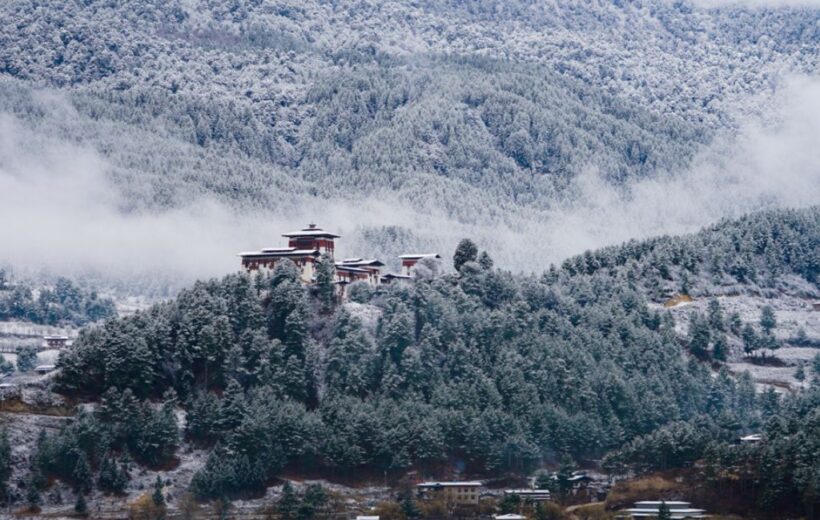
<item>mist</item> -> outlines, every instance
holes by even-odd
[[[820,7],[820,0],[693,0],[694,4],[700,7],[707,8],[734,7],[759,8],[797,8],[804,7],[813,8]]]
[[[470,236],[491,254],[500,268],[516,271],[538,271],[584,250],[649,236],[691,232],[724,218],[768,208],[801,207],[820,203],[820,79],[801,77],[788,80],[775,95],[767,112],[744,121],[736,134],[723,136],[700,152],[688,170],[615,188],[592,170],[577,179],[573,197],[548,212],[521,211],[515,225],[480,226],[453,220],[442,212],[420,212],[392,195],[331,201],[309,198],[288,206],[298,211],[241,211],[204,197],[186,206],[156,213],[125,211],[130,206],[110,179],[115,168],[92,147],[41,135],[23,121],[7,114],[0,115],[0,221],[0,262],[22,272],[44,271],[75,277],[92,273],[115,279],[165,279],[182,286],[200,278],[222,275],[239,269],[238,252],[285,244],[280,234],[313,222],[343,235],[338,247],[341,256],[368,256],[376,250],[364,237],[366,230],[393,225],[410,231],[414,241],[404,246],[440,252],[447,260],[459,239]]]

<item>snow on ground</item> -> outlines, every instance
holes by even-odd
[[[727,318],[733,313],[737,312],[743,323],[750,323],[758,327],[762,308],[767,305],[774,308],[777,324],[774,334],[783,343],[783,347],[774,352],[765,352],[767,357],[773,356],[786,363],[783,367],[757,365],[745,362],[741,340],[730,335],[729,339],[730,349],[728,368],[734,373],[748,371],[758,385],[763,388],[771,386],[780,391],[799,388],[805,385],[794,378],[797,366],[802,363],[806,372],[806,382],[811,378],[810,364],[815,355],[820,354],[820,349],[795,345],[794,341],[802,328],[809,340],[820,343],[820,311],[813,310],[812,303],[817,300],[811,293],[805,290],[795,292],[804,296],[781,294],[756,295],[752,294],[737,294],[716,296]],[[654,308],[670,310],[675,319],[677,333],[681,336],[686,336],[692,315],[696,312],[706,316],[709,297],[699,297],[690,302],[666,308],[656,304]]]
[[[20,321],[0,321],[0,336],[19,337],[34,337],[41,338],[46,335],[65,335],[71,337],[75,337],[77,333],[76,329],[43,325]]]

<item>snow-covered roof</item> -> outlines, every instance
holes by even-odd
[[[319,256],[320,254],[318,250],[312,249],[301,249],[289,248],[291,249],[272,250],[268,250],[238,253],[238,256],[244,257],[275,257],[308,256]]]
[[[36,366],[34,370],[40,372],[44,372],[51,371],[56,369],[56,365],[50,364],[46,365],[40,365]]]
[[[417,487],[422,488],[451,487],[478,487],[482,486],[482,481],[450,481],[448,482],[423,482],[417,485]]]
[[[368,270],[353,266],[341,264],[342,263],[335,263],[337,271],[350,272],[367,274],[371,273]]]
[[[691,503],[687,501],[639,501],[634,504],[635,508],[646,508],[653,507],[657,509],[662,503],[666,504],[669,508],[676,507],[689,507]]]
[[[411,259],[432,258],[441,258],[438,253],[415,253],[411,254],[404,254],[399,256],[400,259],[406,259],[413,260]]]
[[[356,520],[378,520],[381,518],[377,515],[358,515],[357,517],[356,515]]]
[[[384,263],[377,259],[370,259],[354,258],[352,259],[346,259],[342,260],[341,264],[360,266],[384,266]]]
[[[754,434],[747,435],[739,438],[740,442],[758,442],[762,440],[762,434],[756,433]]]
[[[44,340],[49,341],[49,340],[56,341],[66,341],[68,340],[68,336],[60,335],[46,335],[45,337],[44,335]]]
[[[497,520],[523,520],[526,518],[522,515],[518,514],[508,513],[509,514],[495,515],[494,514],[494,519]]]
[[[705,518],[705,510],[689,508],[676,508],[670,507],[670,517],[675,520],[680,520],[688,518]],[[634,508],[624,510],[633,518],[657,518],[660,509],[656,507],[652,509]]]
[[[283,234],[282,236],[290,238],[301,237],[313,237],[336,238],[340,238],[340,235],[339,235],[325,231],[322,229],[315,226],[315,224],[311,224],[307,227],[297,231],[294,231]]]
[[[534,489],[526,488],[524,489],[510,489],[504,490],[504,494],[511,495],[550,495],[550,490],[546,489]]]

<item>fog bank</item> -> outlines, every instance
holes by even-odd
[[[363,238],[367,229],[395,225],[412,231],[409,246],[436,250],[448,259],[459,238],[470,236],[491,253],[499,267],[516,271],[540,271],[574,253],[635,238],[694,231],[717,220],[767,208],[800,207],[820,203],[820,79],[796,77],[782,86],[766,115],[745,122],[736,135],[719,139],[700,153],[687,171],[615,188],[591,171],[577,180],[578,197],[542,214],[522,210],[518,224],[479,227],[450,219],[443,213],[420,213],[389,194],[357,200],[326,201],[310,198],[300,201],[298,212],[238,211],[214,200],[202,199],[191,205],[155,214],[124,212],[128,205],[110,179],[113,168],[104,157],[89,147],[39,135],[24,122],[9,115],[0,116],[0,259],[0,264],[11,264],[16,269],[71,275],[94,272],[117,278],[162,275],[181,283],[238,270],[237,252],[284,244],[280,234],[313,221],[344,236],[339,247],[340,256],[368,256],[375,247]]]

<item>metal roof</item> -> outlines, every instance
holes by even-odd
[[[451,481],[449,482],[424,482],[416,485],[418,487],[478,487],[482,486],[482,481]]]

